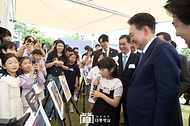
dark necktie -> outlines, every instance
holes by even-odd
[[[107,49],[104,49],[106,56],[107,58]]]

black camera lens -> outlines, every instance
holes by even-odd
[[[29,43],[33,41],[30,39],[27,40],[28,44]]]

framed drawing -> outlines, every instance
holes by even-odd
[[[26,121],[25,126],[51,126],[50,122],[49,121],[43,108],[42,105],[40,105],[38,110],[37,113],[34,114],[32,109],[30,108],[25,112],[28,113],[29,111],[30,115],[30,116],[28,120]]]
[[[65,97],[67,102],[69,101],[72,96],[71,95],[69,87],[66,79],[64,75],[63,76],[59,76],[59,78],[63,91]]]
[[[54,103],[56,109],[59,115],[61,120],[63,120],[64,116],[63,118],[64,112],[64,106],[63,101],[60,94],[58,89],[54,81],[52,81],[48,83],[47,87],[51,97]]]

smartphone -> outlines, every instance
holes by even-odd
[[[37,65],[37,64],[35,60],[34,61],[33,59],[32,64],[36,69]]]

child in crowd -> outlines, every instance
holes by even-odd
[[[1,60],[2,56],[8,53],[11,53],[16,55],[16,51],[17,49],[16,44],[10,41],[5,41],[7,42],[3,42],[1,45],[0,54],[0,77],[2,74],[2,67]]]
[[[47,73],[46,74],[46,69],[45,64],[42,59],[42,53],[40,49],[34,49],[32,52],[32,63],[34,63],[35,65],[35,63],[39,64],[40,68],[40,70],[43,74],[45,77]]]
[[[10,41],[7,41],[1,44],[0,56],[2,57],[4,54],[11,53],[15,55],[16,55],[17,48],[16,44]]]
[[[93,49],[90,47],[87,48],[87,52],[83,57],[83,58],[81,62],[82,66],[81,67],[83,71],[84,76],[87,76],[88,73],[92,67],[93,53]],[[88,82],[85,86],[85,93],[89,93],[90,91],[90,85]]]
[[[83,64],[83,67],[88,73],[89,71],[92,67],[93,51],[93,50],[90,46],[87,50],[87,54],[83,56],[81,63]]]
[[[97,65],[93,67],[88,74],[86,78],[87,78],[87,80],[91,85],[90,91],[91,89],[92,91],[94,87],[93,82],[95,80],[99,78],[100,78],[101,74],[100,76],[100,69],[98,67],[98,62],[105,57],[106,57],[106,54],[103,52],[102,52],[96,57],[98,58],[94,59],[95,61],[95,65]],[[91,96],[89,94],[89,99],[88,100],[90,103],[90,110],[91,112],[94,105],[95,102]]]
[[[29,58],[30,57],[23,57],[20,59],[20,63],[21,75],[19,75],[20,80],[20,82],[21,80],[20,85],[22,88],[21,98],[22,98],[24,113],[29,107],[29,106],[25,98],[25,96],[33,87],[35,91],[38,96],[39,100],[40,101],[41,101],[44,95],[41,93],[43,93],[43,89],[45,81],[44,77],[41,71],[39,64],[34,64],[34,66],[32,66],[32,64]]]
[[[72,53],[74,54],[70,54],[68,58],[69,60],[69,70],[67,71],[65,71],[65,75],[67,82],[69,86],[70,91],[72,96],[72,100],[74,100],[73,98],[75,90],[78,88],[79,79],[80,75],[80,71],[78,65],[76,63],[76,54]],[[72,103],[70,103],[70,112],[74,112]]]
[[[3,75],[0,80],[0,90],[1,88],[0,95],[0,118],[10,119],[11,118],[15,117],[18,119],[22,117],[23,115],[23,108],[21,99],[20,94],[20,81],[18,77],[17,78],[18,72],[17,74],[19,67],[19,63],[17,57],[13,54],[9,53],[4,55],[3,54],[2,61]]]
[[[108,57],[106,57],[104,58],[98,62],[98,66],[100,70],[101,76],[102,74],[102,79],[98,82],[99,81],[94,81],[94,85],[98,85],[99,82],[99,91],[93,90],[90,93],[93,98],[95,101],[94,108],[93,106],[92,112],[95,118],[95,120],[94,124],[90,123],[89,126],[95,125],[98,126],[104,125],[109,126],[115,126],[116,124],[115,116],[116,114],[116,108],[118,105],[120,101],[120,99],[122,95],[123,89],[121,81],[117,78],[117,66],[115,62],[112,58]],[[102,121],[99,120],[103,119],[102,120]]]
[[[50,53],[48,55],[46,62],[47,79],[46,83],[48,84],[51,80],[54,80],[56,85],[58,89],[59,91],[61,87],[61,85],[59,80],[59,76],[64,74],[65,71],[69,70],[68,64],[68,60],[65,52],[66,48],[65,43],[61,40],[56,40],[55,43],[54,47]],[[47,103],[45,107],[46,112],[47,116],[50,120],[54,117],[54,112],[50,112],[52,111],[52,107],[54,106],[51,98],[50,96],[47,100]],[[46,96],[50,95],[49,94],[48,90],[45,91],[47,92]],[[60,94],[62,95],[62,91]]]

